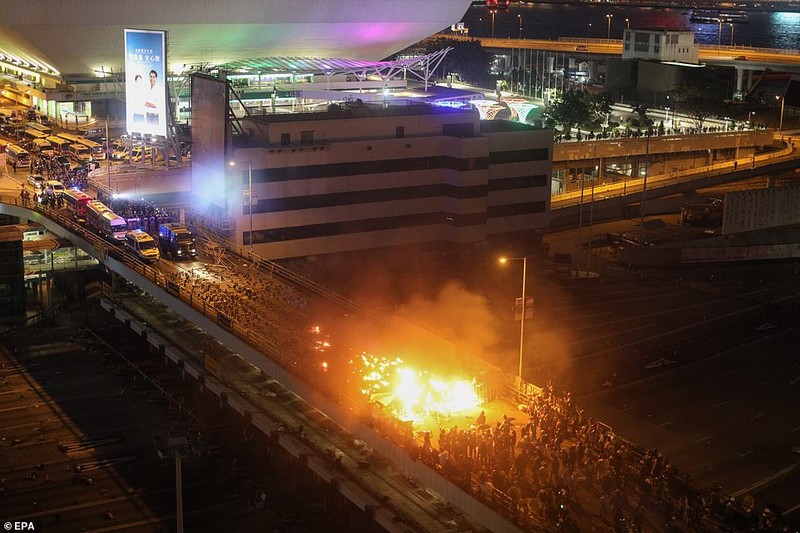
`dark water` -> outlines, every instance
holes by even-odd
[[[527,5],[515,5],[507,12],[500,12],[495,15],[495,37],[519,37],[521,19],[522,37],[533,39],[556,39],[560,37],[598,38],[603,39],[609,37],[608,14],[612,15],[610,33],[611,39],[621,39],[627,18],[631,29],[663,28],[677,30],[692,30],[695,34],[695,42],[704,45],[730,45],[732,40],[734,45],[791,50],[800,49],[800,12],[786,12],[748,11],[748,22],[731,25],[724,23],[720,32],[719,24],[699,24],[690,22],[690,8],[641,7],[604,5],[531,4]],[[477,36],[491,36],[491,15],[484,7],[472,6],[462,19],[470,29],[470,33]]]

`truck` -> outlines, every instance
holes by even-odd
[[[197,256],[194,234],[185,225],[178,223],[166,223],[159,226],[159,243],[163,254],[173,260],[195,259]]]

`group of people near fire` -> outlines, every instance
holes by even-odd
[[[493,506],[505,507],[507,514],[520,524],[535,528],[545,522],[561,531],[578,531],[574,516],[596,514],[616,532],[643,531],[643,524],[647,519],[671,531],[703,531],[703,519],[729,523],[740,518],[729,514],[730,502],[717,490],[702,491],[691,488],[657,450],[640,451],[618,438],[605,426],[586,416],[573,402],[569,393],[557,397],[549,383],[547,388],[520,408],[529,415],[529,422],[514,424],[515,418],[503,415],[502,419],[489,421],[483,411],[470,427],[439,428],[438,436],[429,431],[420,432],[415,440],[406,445],[414,457],[433,466],[449,479]],[[752,531],[768,531],[762,517],[752,517]]]

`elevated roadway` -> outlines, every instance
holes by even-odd
[[[142,264],[131,254],[108,243],[71,219],[63,210],[24,206],[18,196],[1,196],[0,213],[35,222],[96,258],[119,278],[130,281],[179,317],[196,325],[233,353],[262,372],[308,408],[303,420],[306,431],[298,433],[286,432],[287,416],[284,406],[263,406],[263,391],[251,391],[252,383],[231,371],[224,371],[228,379],[220,379],[217,372],[208,372],[204,364],[187,358],[186,353],[203,353],[202,347],[186,345],[186,337],[171,339],[111,303],[107,305],[122,320],[197,379],[229,407],[294,456],[304,458],[308,467],[355,505],[372,516],[387,531],[402,533],[415,532],[451,532],[463,527],[473,530],[480,526],[497,533],[520,533],[522,529],[473,496],[472,492],[452,483],[426,464],[411,457],[406,449],[387,438],[385,433],[364,422],[360,405],[337,385],[307,376],[298,377],[297,362],[260,330],[251,329],[223,314],[203,299],[180,288],[162,269]],[[380,465],[364,457],[364,444],[386,463]],[[425,490],[413,491],[409,479],[422,483]],[[340,460],[338,465],[331,462],[331,453]],[[461,511],[454,513],[446,502]],[[331,427],[343,428],[332,433]]]
[[[800,153],[790,141],[780,150],[773,152],[699,166],[689,169],[632,179],[621,182],[605,183],[592,187],[591,182],[588,186],[562,194],[554,195],[551,200],[551,225],[556,226],[577,223],[585,204],[592,203],[593,216],[597,220],[619,217],[623,215],[625,206],[637,204],[658,198],[680,194],[764,175],[778,174],[800,168]]]
[[[484,48],[501,49],[526,49],[568,53],[590,57],[621,57],[623,49],[622,40],[566,38],[561,38],[556,41],[550,40],[478,37],[469,37],[451,34],[440,34],[439,37],[455,40],[469,41],[478,40]],[[699,60],[704,63],[725,65],[752,70],[762,70],[767,67],[775,70],[800,71],[800,53],[796,50],[786,50],[731,46],[700,46],[699,51]]]

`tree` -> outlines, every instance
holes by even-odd
[[[710,87],[705,86],[696,81],[694,82],[685,82],[680,85],[670,93],[680,111],[689,117],[693,123],[695,129],[699,131],[703,129],[704,122],[710,116],[717,115],[721,111],[719,98],[715,94]]]
[[[590,122],[592,116],[585,92],[581,91],[568,91],[560,94],[555,100],[546,106],[543,112],[543,116],[547,125],[551,127],[561,126],[567,136],[573,127],[579,126]]]
[[[604,92],[596,95],[588,95],[589,100],[590,110],[593,116],[593,121],[606,125],[608,122],[608,118],[611,112],[611,109],[614,102],[608,92]]]
[[[563,126],[565,132],[569,132],[574,127],[580,127],[591,130],[601,129],[606,122],[611,110],[612,101],[609,93],[602,93],[598,95],[593,95],[585,91],[569,91],[561,94],[542,112],[546,122],[550,127]]]

